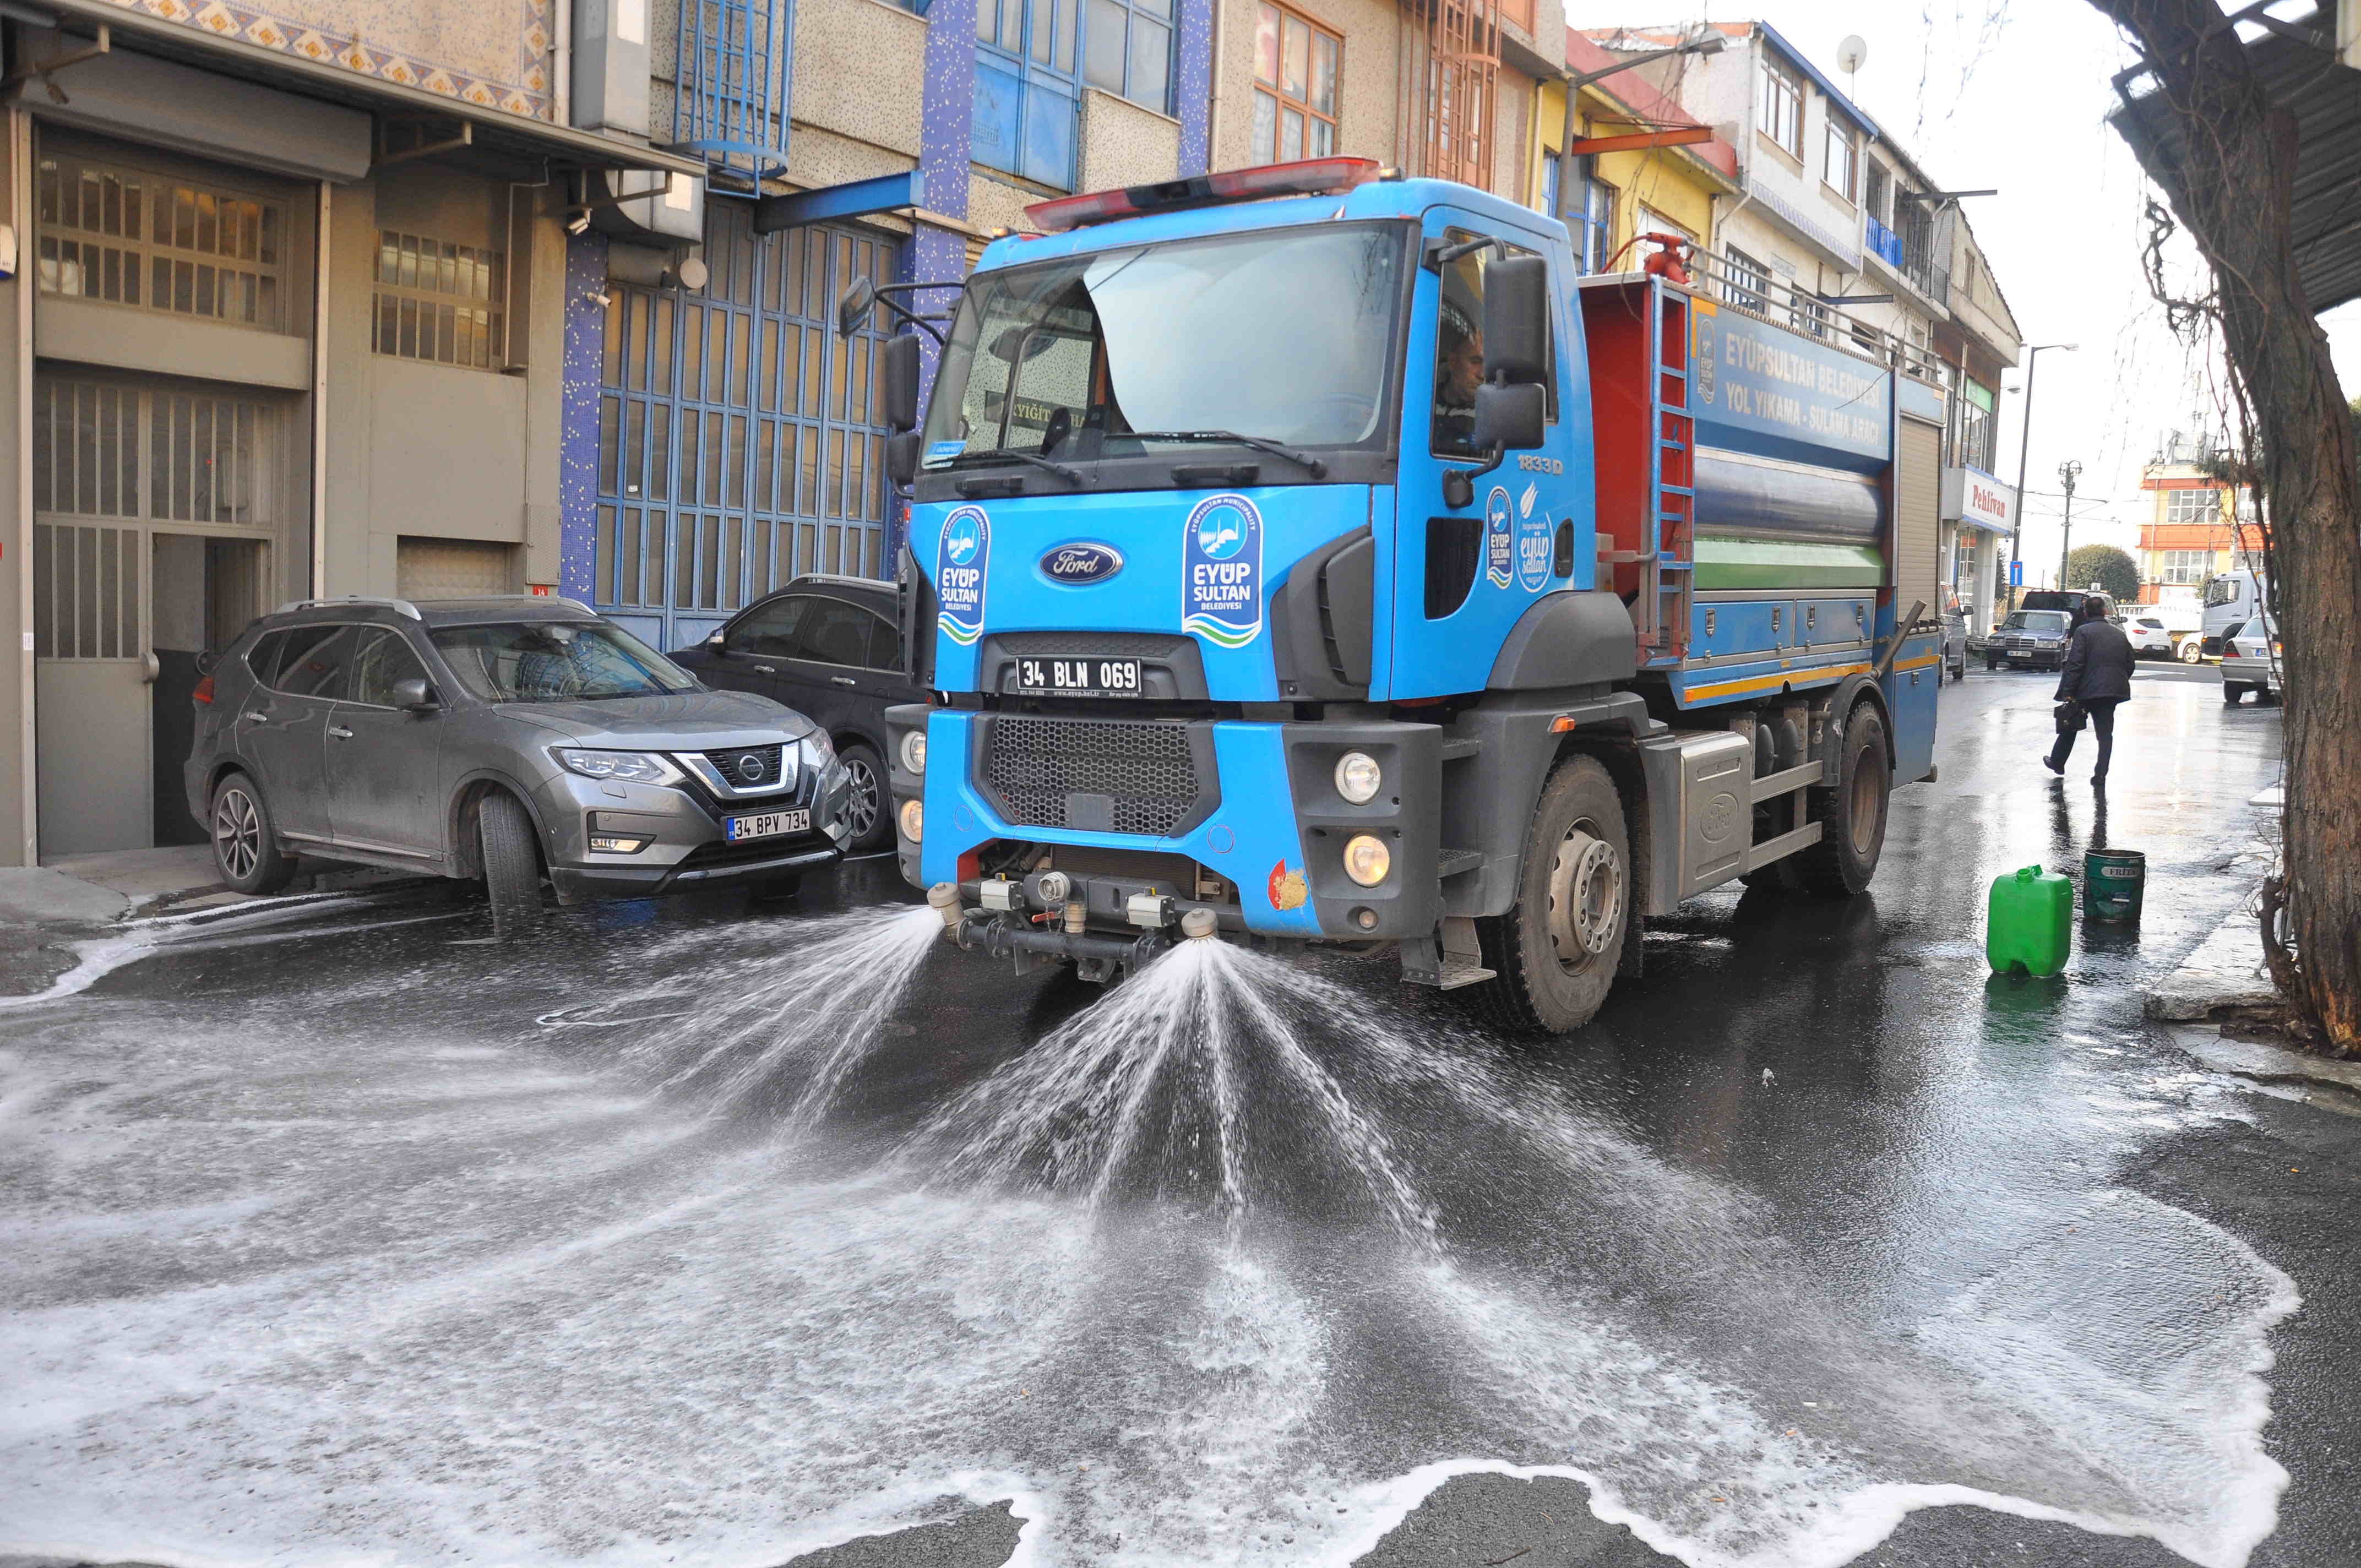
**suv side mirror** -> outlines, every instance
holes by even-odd
[[[897,432],[911,432],[918,422],[921,347],[917,334],[906,332],[887,340],[884,345],[880,373],[880,412],[885,423]]]
[[[1484,367],[1487,379],[1519,384],[1542,384],[1548,379],[1550,346],[1547,260],[1542,257],[1510,257],[1493,260],[1484,270]]]
[[[1508,384],[1487,382],[1475,389],[1473,443],[1481,451],[1535,449],[1544,444],[1546,401],[1544,387],[1536,382]]]
[[[390,688],[394,707],[413,713],[431,711],[441,707],[433,689],[424,678],[412,677],[395,681]]]

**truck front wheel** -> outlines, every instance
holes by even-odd
[[[1821,839],[1792,858],[1803,888],[1822,897],[1845,898],[1868,889],[1882,852],[1892,784],[1884,721],[1875,707],[1864,700],[1853,708],[1843,731],[1840,774],[1837,788],[1811,791],[1810,819],[1821,824]]]
[[[1604,1003],[1621,957],[1631,899],[1628,835],[1620,795],[1606,769],[1595,757],[1576,756],[1558,764],[1541,793],[1525,837],[1516,905],[1505,915],[1476,921],[1484,965],[1496,972],[1493,979],[1454,992],[1483,1018],[1501,1027],[1524,1032],[1566,1033],[1587,1023]]]

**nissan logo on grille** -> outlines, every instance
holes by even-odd
[[[766,760],[761,752],[751,751],[741,755],[737,760],[736,771],[741,783],[751,784],[760,782],[764,778],[767,771]]]
[[[1090,542],[1059,544],[1044,554],[1039,562],[1042,572],[1053,581],[1071,584],[1086,584],[1103,581],[1117,574],[1125,565],[1122,554],[1110,545]]]

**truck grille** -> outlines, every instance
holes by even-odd
[[[990,719],[984,742],[984,780],[1011,825],[1089,828],[1168,838],[1201,816],[1202,784],[1187,723],[1069,719],[1001,714]]]

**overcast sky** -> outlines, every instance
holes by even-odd
[[[2108,79],[2133,59],[2114,30],[2083,0],[1773,0],[1752,6],[1726,3],[1659,9],[1648,0],[1567,0],[1568,21],[1579,27],[1758,18],[1772,24],[1841,88],[1848,80],[1837,68],[1839,40],[1857,33],[1868,48],[1848,93],[1945,190],[1998,189],[1999,195],[1962,203],[2027,343],[2078,343],[2080,351],[2041,354],[2031,426],[2024,552],[2029,574],[2059,558],[2059,463],[2080,460],[2073,538],[2134,547],[2143,510],[2138,472],[2167,430],[2216,428],[2224,416],[2206,361],[2172,335],[2140,272],[2148,188],[2131,152],[2103,118],[2114,101]],[[2361,311],[2350,306],[2329,322],[2347,396],[2361,390]],[[2015,392],[2003,397],[2000,477],[2015,482],[2024,404]],[[2183,292],[2202,291],[2193,250],[2184,241],[2169,251]],[[2004,381],[2022,387],[2022,366]]]

